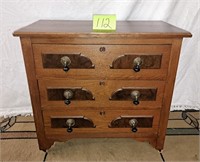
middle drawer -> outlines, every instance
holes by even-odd
[[[88,80],[66,79],[53,79],[49,80],[47,79],[43,79],[38,81],[39,85],[41,101],[41,105],[43,109],[62,109],[71,108],[75,109],[84,108],[88,108],[88,107],[96,109],[103,107],[107,109],[117,109],[121,108],[126,109],[152,109],[161,108],[162,104],[162,99],[164,91],[164,81],[139,81],[127,80],[129,81],[121,80]]]

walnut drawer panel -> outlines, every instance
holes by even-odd
[[[47,130],[46,133],[47,136],[55,135],[56,136],[65,136],[67,137],[73,134],[75,135],[81,133],[114,133],[128,133],[138,135],[141,133],[146,133],[149,135],[156,134],[158,128],[160,111],[155,110],[153,111],[120,111],[122,110],[115,111],[109,110],[111,111],[105,111],[105,114],[102,115],[99,111],[85,111],[77,110],[75,111],[67,110],[65,111],[43,111],[43,115],[45,128]],[[70,119],[83,118],[83,117],[89,120],[93,123],[95,127],[91,127],[91,123],[87,128],[87,125],[85,126],[78,125],[73,128],[73,131],[70,133],[67,132],[67,126],[65,126],[66,119]],[[113,128],[109,126],[112,122],[120,117],[124,117],[127,120],[134,118],[141,118],[140,121],[138,120],[138,131],[133,133],[131,130],[131,126],[126,122],[128,121],[122,121],[120,126],[118,127]],[[152,118],[151,123],[147,123],[143,122],[142,124],[139,124],[143,119],[147,119],[148,118]],[[52,122],[56,118],[58,123],[56,128],[55,124],[56,120],[54,122],[54,126]],[[59,121],[58,119],[63,119]],[[59,122],[64,122],[60,124]]]
[[[149,79],[164,79],[166,78],[169,61],[171,46],[169,45],[55,45],[33,44],[33,48],[36,67],[36,72],[38,77],[48,76],[59,77],[70,77],[85,78],[89,76],[91,78],[100,78],[104,77],[111,78]],[[72,62],[69,66],[70,70],[66,72],[63,71],[63,66],[60,60],[64,56],[68,56]],[[136,72],[133,70],[134,64],[133,62],[136,57],[141,57],[142,62],[141,65],[141,72]]]
[[[137,81],[126,80],[128,81],[122,80],[92,80],[58,79],[50,79],[52,80],[44,79],[38,80],[40,93],[41,103],[43,109],[48,109],[54,107],[54,109],[61,110],[67,108],[83,108],[92,107],[97,108],[102,107],[106,107],[106,109],[132,109],[130,110],[139,109],[156,109],[162,107],[162,99],[164,91],[164,81]],[[65,90],[72,90],[74,95],[70,101],[72,102],[68,105],[64,104],[65,98],[63,94]],[[131,98],[131,92],[137,90],[140,92],[139,103],[138,105],[133,104],[133,98]]]

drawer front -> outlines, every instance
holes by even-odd
[[[110,133],[110,134],[114,133],[113,136],[114,138],[116,133],[125,133],[131,136],[140,137],[144,132],[148,136],[156,135],[157,133],[160,111],[119,111],[121,110],[114,111],[110,110],[106,111],[102,114],[102,111],[90,111],[92,110],[84,111],[77,110],[75,111],[67,110],[65,111],[43,111],[44,123],[46,132],[46,136],[50,138],[53,137],[74,137],[79,134],[88,134],[92,133],[95,137],[95,133],[101,134],[102,133]],[[138,123],[135,125],[130,125],[131,121],[135,120]]]
[[[34,54],[36,67],[36,72],[38,77],[46,76],[87,78],[87,77],[94,78],[106,78],[141,79],[164,79],[166,78],[169,61],[171,46],[169,45],[44,45],[34,44],[33,47]],[[65,60],[65,64],[63,64],[63,59]]]
[[[121,79],[119,78],[128,79],[151,79],[153,80],[158,79],[162,80],[166,78],[169,62],[171,47],[170,45],[117,45],[115,46],[108,46],[108,51],[111,51],[111,53],[103,55],[103,60],[106,60],[105,63],[107,67],[109,64],[109,68],[106,69],[106,77],[110,79],[114,78]]]
[[[101,104],[105,107],[109,107],[114,109],[118,108],[119,109],[121,108],[126,109],[128,108],[133,110],[140,109],[152,109],[161,108],[162,106],[162,100],[164,92],[164,88],[165,82],[161,81],[153,81],[125,80],[107,80],[106,82],[105,80],[105,85],[101,87],[102,91],[104,91],[103,101],[105,101]]]
[[[162,99],[164,91],[164,81],[135,81],[127,80],[129,81],[121,80],[92,80],[58,79],[50,79],[52,80],[43,79],[38,81],[39,83],[41,102],[43,109],[49,109],[51,108],[59,110],[72,108],[75,109],[85,108],[89,107],[98,109],[102,107],[106,107],[108,109],[129,109],[133,110],[152,109],[160,109],[162,106]]]
[[[87,80],[67,79],[53,79],[49,80],[41,79],[42,80],[38,80],[40,93],[41,100],[41,104],[42,108],[47,108],[50,106],[54,109],[65,109],[76,108],[78,109],[86,107],[99,107],[99,105],[102,99],[101,89],[99,89],[99,81],[95,80]]]
[[[34,44],[33,47],[34,54],[36,67],[36,71],[37,77],[49,76],[54,77],[75,77],[82,78],[80,77],[90,76],[90,78],[95,78],[100,75],[99,74],[101,71],[100,63],[98,59],[99,55],[96,55],[97,51],[95,50],[98,50],[91,45],[86,46],[80,45],[50,45]]]

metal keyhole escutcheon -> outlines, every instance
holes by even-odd
[[[101,52],[105,52],[106,50],[106,48],[104,47],[100,47],[99,50]]]

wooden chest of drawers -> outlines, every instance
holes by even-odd
[[[147,141],[154,147],[159,150],[163,149],[166,130],[178,62],[183,37],[191,37],[190,33],[166,23],[159,21],[122,21],[117,23],[117,31],[112,33],[102,33],[92,32],[92,21],[71,21],[41,20],[14,32],[14,36],[20,36],[30,92],[34,116],[39,146],[40,150],[48,150],[55,141],[65,141],[72,138],[111,137],[118,137],[131,138],[142,141]]]

